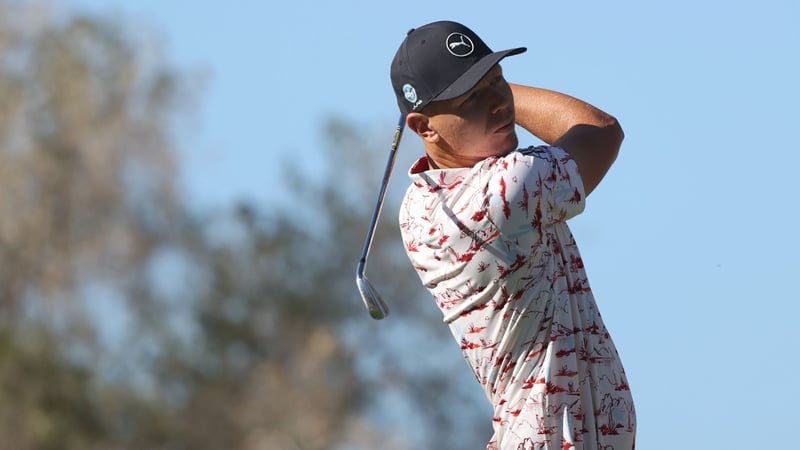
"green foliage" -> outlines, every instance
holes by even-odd
[[[0,331],[0,404],[6,406],[1,410],[0,433],[7,447],[16,442],[17,448],[56,449],[85,449],[99,436],[103,436],[102,421],[85,388],[91,381],[91,374],[85,368],[65,360],[58,351],[58,344],[50,332],[40,328],[28,327],[24,336],[14,336],[7,330]]]

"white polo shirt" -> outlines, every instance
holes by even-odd
[[[616,350],[595,303],[575,240],[565,222],[583,211],[585,194],[576,163],[561,148],[542,146],[517,150],[502,157],[490,157],[470,168],[429,170],[426,157],[419,159],[409,171],[412,182],[405,195],[400,211],[400,227],[405,249],[424,286],[431,292],[465,357],[494,407],[494,434],[488,449],[569,448],[596,448],[633,449],[635,433],[635,411],[627,380]]]

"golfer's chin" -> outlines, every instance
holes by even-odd
[[[511,132],[504,135],[500,139],[495,147],[499,150],[498,154],[504,155],[509,153],[517,149],[518,145],[518,138],[516,133],[513,129]]]

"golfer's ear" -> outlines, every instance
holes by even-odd
[[[424,140],[433,143],[438,141],[439,137],[438,133],[430,127],[429,121],[429,117],[421,113],[413,112],[407,115],[406,120],[406,126],[418,135]]]

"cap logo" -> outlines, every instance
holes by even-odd
[[[474,47],[472,40],[464,34],[459,32],[456,32],[451,34],[447,37],[446,42],[448,51],[455,56],[460,57],[465,57],[473,53]]]
[[[405,84],[402,88],[404,95],[405,99],[411,103],[413,104],[416,103],[417,99],[417,94],[415,89],[412,85],[408,84]]]

